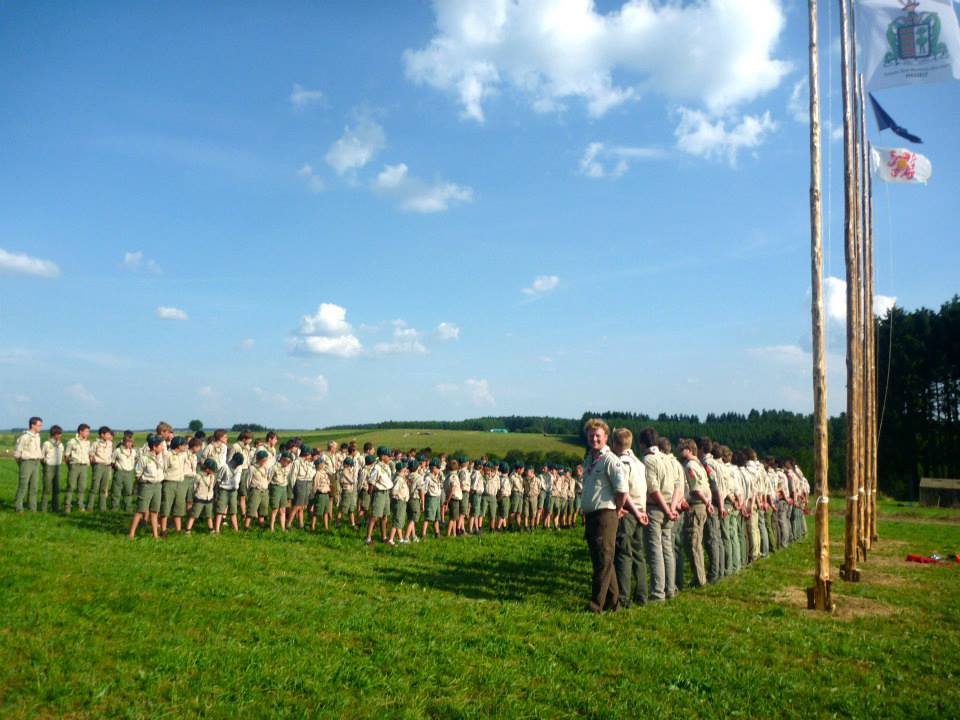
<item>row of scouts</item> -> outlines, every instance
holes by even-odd
[[[619,428],[612,432],[603,420],[591,419],[583,426],[588,448],[585,460],[582,505],[593,572],[589,610],[598,613],[671,598],[684,586],[684,556],[692,573],[688,585],[697,588],[738,572],[751,563],[806,535],[806,509],[810,487],[800,468],[790,459],[779,462],[770,457],[761,462],[751,448],[735,451],[708,438],[678,440],[676,456],[669,440],[647,427],[638,436],[639,458],[633,451],[634,438],[630,430]]]
[[[353,442],[341,448],[331,441],[323,453],[294,438],[281,445],[275,432],[256,440],[245,430],[231,446],[223,429],[215,431],[209,441],[201,431],[191,439],[175,436],[171,425],[161,422],[140,449],[128,430],[114,447],[114,431],[104,425],[93,442],[89,425],[82,424],[64,447],[60,426],[52,426],[48,440],[40,442],[41,418],[31,418],[30,429],[19,438],[14,454],[21,468],[15,508],[22,512],[24,499],[36,511],[38,484],[41,490],[40,508],[59,510],[61,464],[67,464],[64,511],[71,512],[75,498],[79,511],[106,510],[110,498],[113,510],[137,508],[129,532],[133,538],[141,522],[149,523],[153,535],[166,535],[169,528],[190,533],[197,519],[204,519],[214,533],[226,522],[235,529],[254,525],[283,530],[296,525],[303,528],[308,510],[311,529],[347,520],[355,529],[366,520],[367,542],[372,542],[375,529],[387,544],[417,542],[431,530],[438,537],[506,530],[573,527],[576,523],[583,470],[550,465],[537,468],[482,459],[432,457],[365,445],[362,454]]]

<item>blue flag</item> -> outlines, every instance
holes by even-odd
[[[922,144],[922,140],[918,137],[896,123],[892,118],[879,104],[870,92],[869,95],[875,115],[876,122],[879,130],[889,129],[897,135],[913,143]]]

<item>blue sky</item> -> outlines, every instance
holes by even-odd
[[[808,170],[807,127],[792,97],[806,98],[806,2],[634,3],[559,1],[511,6],[498,2],[165,4],[111,3],[0,3],[0,137],[0,427],[20,426],[34,412],[51,422],[140,427],[199,418],[209,426],[249,421],[287,428],[391,419],[449,419],[488,414],[578,415],[589,408],[701,413],[766,407],[810,411]],[[876,187],[877,291],[907,308],[936,307],[955,293],[958,249],[951,223],[958,184],[960,87],[954,83],[880,91],[876,95],[896,120],[923,138],[934,169],[930,185]],[[827,274],[843,277],[842,143],[825,139],[825,213],[829,206]],[[828,399],[832,413],[843,408],[842,304],[832,304]],[[821,23],[823,85],[832,64],[833,118],[840,118],[837,19]],[[903,145],[887,131],[878,137],[871,117],[870,134],[879,145]]]

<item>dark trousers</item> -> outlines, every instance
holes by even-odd
[[[634,603],[641,605],[645,603],[647,598],[647,574],[644,553],[643,526],[639,524],[633,515],[629,514],[620,519],[616,536],[615,567],[621,606],[628,607]]]
[[[593,567],[590,609],[595,612],[616,609],[619,603],[619,591],[614,566],[616,539],[618,524],[617,512],[613,510],[598,510],[585,515],[585,534]]]

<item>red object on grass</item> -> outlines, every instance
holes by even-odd
[[[915,554],[909,554],[905,559],[910,562],[914,562],[924,564],[936,564],[939,562],[932,558],[919,555]]]

